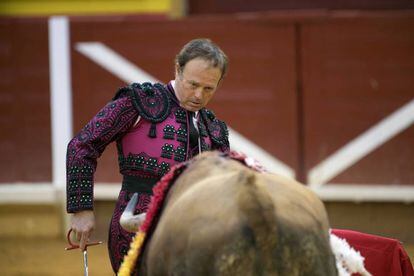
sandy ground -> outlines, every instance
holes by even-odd
[[[66,275],[83,275],[83,255],[79,250],[65,251],[66,243],[63,239],[10,239],[0,238],[0,275]],[[89,269],[89,275],[113,275],[107,253],[106,243],[88,248]],[[414,260],[414,244],[404,246],[412,261]]]
[[[53,275],[83,275],[83,254],[78,250],[65,251],[64,248],[67,246],[65,241],[60,239],[6,239],[0,238],[0,275]],[[104,244],[88,248],[89,275],[114,275],[111,268],[107,253],[106,242]]]

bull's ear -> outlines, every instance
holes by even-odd
[[[123,229],[129,232],[137,232],[142,223],[145,221],[146,213],[138,214],[139,215],[134,215],[135,208],[138,200],[138,193],[134,193],[134,194],[128,203],[124,211],[121,216],[120,220],[120,224]]]

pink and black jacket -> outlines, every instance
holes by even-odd
[[[97,164],[97,159],[109,143],[116,141],[117,145],[120,172],[124,177],[122,189],[151,193],[152,186],[176,164],[188,160],[199,152],[210,150],[229,151],[228,132],[226,124],[216,118],[212,112],[204,108],[198,112],[198,142],[195,150],[190,145],[190,112],[180,107],[171,84],[166,85],[145,83],[141,84],[135,83],[119,90],[111,102],[106,105],[68,144],[67,155],[67,211],[71,213],[93,209],[93,190],[94,174]]]

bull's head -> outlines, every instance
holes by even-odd
[[[139,215],[134,215],[135,207],[137,203],[138,199],[138,193],[135,193],[128,203],[124,211],[121,216],[120,220],[120,224],[122,228],[129,232],[136,232],[144,221],[146,217],[146,213],[138,214]]]

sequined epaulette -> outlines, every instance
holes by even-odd
[[[127,86],[119,88],[115,95],[112,99],[112,101],[114,101],[118,99],[123,97],[132,95],[133,90],[132,90],[131,86]]]
[[[130,87],[130,91],[120,93],[129,93],[132,99],[134,107],[136,108],[139,113],[141,117],[151,122],[151,127],[148,135],[152,138],[156,138],[156,124],[161,122],[165,120],[169,115],[171,110],[171,106],[170,99],[168,92],[163,85],[159,83],[153,84],[147,82],[141,84],[137,83],[133,83]]]
[[[205,109],[200,110],[200,111],[204,121],[205,121],[207,126],[207,130],[212,141],[216,148],[227,147],[229,146],[229,143],[228,138],[229,134],[227,126],[224,122],[216,118],[214,113],[211,110]]]

